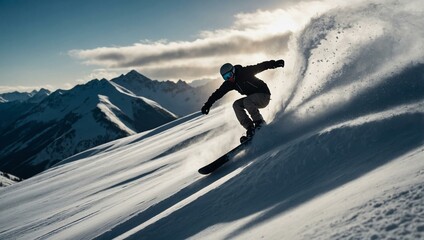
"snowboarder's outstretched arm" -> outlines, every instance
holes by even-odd
[[[284,67],[285,63],[284,60],[280,59],[281,60],[272,60],[263,62],[255,65],[247,66],[244,68],[251,73],[249,74],[255,75],[263,71],[270,69],[274,69],[278,67]]]
[[[231,83],[227,81],[228,82],[225,82],[213,93],[212,94],[207,101],[203,106],[200,111],[204,114],[208,114],[211,107],[215,102],[221,98],[227,93],[232,90],[234,90],[234,88]]]

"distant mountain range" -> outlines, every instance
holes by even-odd
[[[28,178],[47,169],[63,159],[95,146],[120,138],[151,129],[185,115],[198,111],[211,93],[219,86],[220,82],[211,82],[198,87],[193,87],[181,80],[177,82],[152,80],[134,70],[109,81],[105,79],[100,80],[95,79],[85,84],[78,85],[70,90],[58,90],[52,93],[45,89],[28,93],[21,93],[17,92],[0,94],[0,170],[11,173],[22,178]]]
[[[193,87],[185,82],[180,80],[176,83],[171,81],[162,81],[152,80],[134,70],[126,74],[113,79],[111,81],[123,87],[132,92],[136,95],[145,97],[157,102],[162,106],[171,111],[179,116],[184,116],[195,111],[199,111],[204,102],[206,102],[208,96],[219,86],[220,82],[210,82],[205,85],[202,85],[198,87]]]
[[[96,79],[82,85],[77,86],[70,90],[58,90],[52,93],[44,90],[30,93],[18,93],[2,94],[2,98],[8,100],[0,104],[0,113],[2,120],[0,127],[0,170],[11,173],[22,178],[28,178],[46,169],[65,158],[92,147],[110,141],[154,128],[177,118],[177,115],[166,109],[156,102],[147,98],[136,95],[131,91],[119,85],[115,81],[101,80]],[[124,82],[130,82],[125,76],[134,80],[134,76],[143,76],[133,71],[118,79]],[[176,82],[174,86],[169,82],[165,82],[171,92],[173,87],[185,86],[189,90],[191,87]],[[158,90],[162,84],[158,82],[152,82],[153,89]]]
[[[39,103],[45,98],[50,95],[50,91],[46,89],[41,89],[38,91],[35,90],[29,93],[27,92],[18,92],[6,93],[0,94],[0,133],[3,128],[7,127],[15,121],[17,120],[17,118]]]
[[[27,92],[20,92],[14,91],[16,92],[6,93],[0,94],[0,103],[10,102],[17,101],[21,102],[25,101],[34,102],[36,103],[41,101],[51,93],[49,90],[43,88],[38,91],[36,89],[29,93]]]

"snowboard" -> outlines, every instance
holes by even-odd
[[[240,144],[219,158],[218,159],[203,167],[198,170],[199,173],[205,175],[209,174],[216,170],[227,162],[247,147],[252,140],[252,138],[244,138],[241,144]]]

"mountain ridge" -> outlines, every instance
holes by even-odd
[[[4,146],[0,152],[0,168],[15,175],[26,178],[30,177],[39,172],[46,169],[67,157],[84,150],[109,141],[153,128],[176,118],[176,116],[159,105],[147,99],[130,94],[121,90],[114,84],[106,80],[99,80],[95,79],[85,84],[78,85],[70,90],[57,90],[51,94],[16,120],[12,126],[0,134],[0,143]]]
[[[16,91],[4,93],[1,93],[0,96],[1,102],[7,102],[20,101],[20,102],[29,100],[32,102],[40,102],[43,98],[48,96],[51,92],[50,90],[43,88],[39,89],[41,90],[34,90],[30,92],[22,92]]]
[[[157,102],[165,108],[170,110],[179,116],[184,116],[200,110],[200,108],[214,90],[219,87],[219,82],[214,81],[198,87],[193,87],[184,81],[180,80],[176,82],[170,81],[163,81],[153,80],[140,73],[135,70],[132,70],[126,74],[109,80],[121,86],[135,94],[135,95],[142,96]],[[225,98],[220,102],[225,102],[229,98]]]

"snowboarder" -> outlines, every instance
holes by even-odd
[[[260,108],[265,108],[269,103],[271,94],[267,84],[255,76],[257,74],[265,70],[280,67],[284,67],[285,62],[282,60],[276,60],[266,61],[255,65],[243,67],[240,65],[233,65],[229,63],[225,63],[220,69],[220,73],[224,79],[224,83],[211,95],[201,109],[202,114],[208,114],[210,109],[213,104],[231,90],[236,90],[241,94],[247,96],[237,100],[232,104],[237,118],[240,123],[246,130],[246,137],[250,139],[255,134],[255,129],[259,129],[265,122],[259,111]],[[249,113],[250,117],[247,115],[245,109]]]

